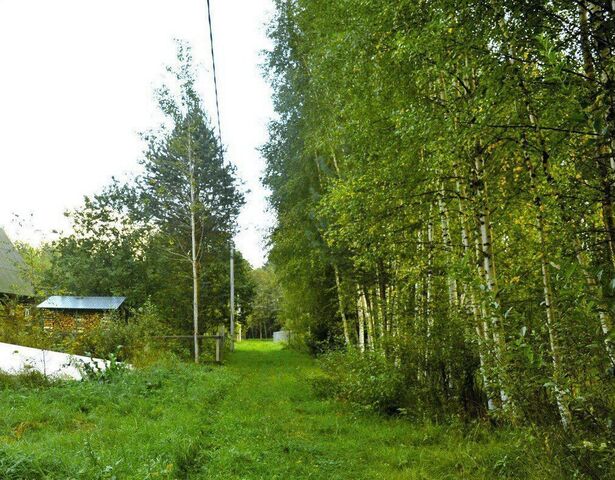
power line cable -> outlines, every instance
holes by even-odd
[[[223,155],[221,127],[219,100],[217,77],[212,24],[211,15],[211,9],[210,0],[207,0],[208,26],[209,25],[210,40],[212,64],[214,85],[216,109],[218,129],[219,139],[221,150],[221,154]],[[231,236],[230,245],[230,305],[229,309],[230,317],[230,329],[231,351],[234,351],[235,334],[234,303],[235,292],[234,277],[234,251],[233,240]]]
[[[210,0],[207,0],[207,9],[210,38],[211,56],[212,60],[213,76],[215,96],[216,112],[217,116],[217,120],[219,140],[222,145],[221,125],[220,114],[219,102],[218,87],[216,65],[215,58],[213,33],[211,15],[211,9]]]

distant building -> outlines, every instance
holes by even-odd
[[[23,259],[14,246],[2,228],[0,228],[0,297],[4,296],[21,297],[30,297],[34,296],[34,289],[31,283],[28,279],[25,274],[27,267]]]
[[[274,332],[273,333],[273,341],[277,343],[288,343],[290,342],[291,332],[287,330],[282,330]]]
[[[43,312],[44,326],[46,330],[55,332],[76,334],[81,333],[94,327],[99,324],[102,319],[110,313],[117,312],[121,310],[126,298],[122,297],[76,296],[52,296],[37,306]]]

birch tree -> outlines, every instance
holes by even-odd
[[[277,274],[283,279],[286,314],[301,312],[303,331],[312,344],[325,343],[365,352],[360,358],[370,359],[371,349],[405,378],[404,391],[435,416],[443,410],[490,416],[495,421],[514,423],[548,420],[575,435],[588,425],[582,411],[593,411],[612,390],[603,382],[613,363],[613,320],[615,316],[615,267],[613,263],[613,77],[613,7],[610,2],[411,2],[279,0],[270,33],[274,46],[268,57],[268,74],[274,89],[278,118],[271,124],[269,141],[263,150],[268,165],[264,181],[272,191],[271,205],[279,221],[271,239]],[[596,420],[606,430],[609,413]]]
[[[201,290],[207,277],[206,255],[216,246],[227,244],[235,228],[235,221],[244,198],[238,190],[232,167],[223,163],[222,149],[208,120],[195,86],[195,76],[189,47],[180,44],[178,56],[179,68],[168,68],[174,81],[174,85],[162,87],[158,92],[159,105],[169,124],[165,129],[144,135],[149,145],[142,163],[145,172],[140,178],[137,187],[146,221],[158,227],[168,240],[168,254],[179,262],[189,265],[192,288],[192,326],[194,361],[199,362],[199,336],[203,330],[199,320],[203,309],[200,304],[203,294]]]

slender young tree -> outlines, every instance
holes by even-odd
[[[178,57],[179,67],[169,69],[178,91],[166,86],[159,90],[159,105],[171,125],[167,130],[146,135],[149,146],[142,163],[145,171],[138,184],[144,214],[150,222],[157,226],[169,238],[169,253],[181,261],[187,261],[190,266],[192,289],[192,327],[194,356],[195,362],[199,361],[199,336],[202,331],[198,321],[202,310],[200,303],[202,297],[203,275],[207,268],[205,261],[207,254],[216,248],[221,248],[232,235],[243,197],[238,191],[233,168],[223,163],[222,149],[203,109],[201,100],[195,88],[195,76],[189,47],[179,43]]]

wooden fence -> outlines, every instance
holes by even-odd
[[[196,337],[200,339],[211,339],[215,340],[215,362],[220,364],[223,360],[225,340],[226,338],[225,331],[224,327],[220,327],[217,335],[197,335]],[[165,336],[155,336],[151,338],[168,339],[194,339],[195,335],[167,335]]]

